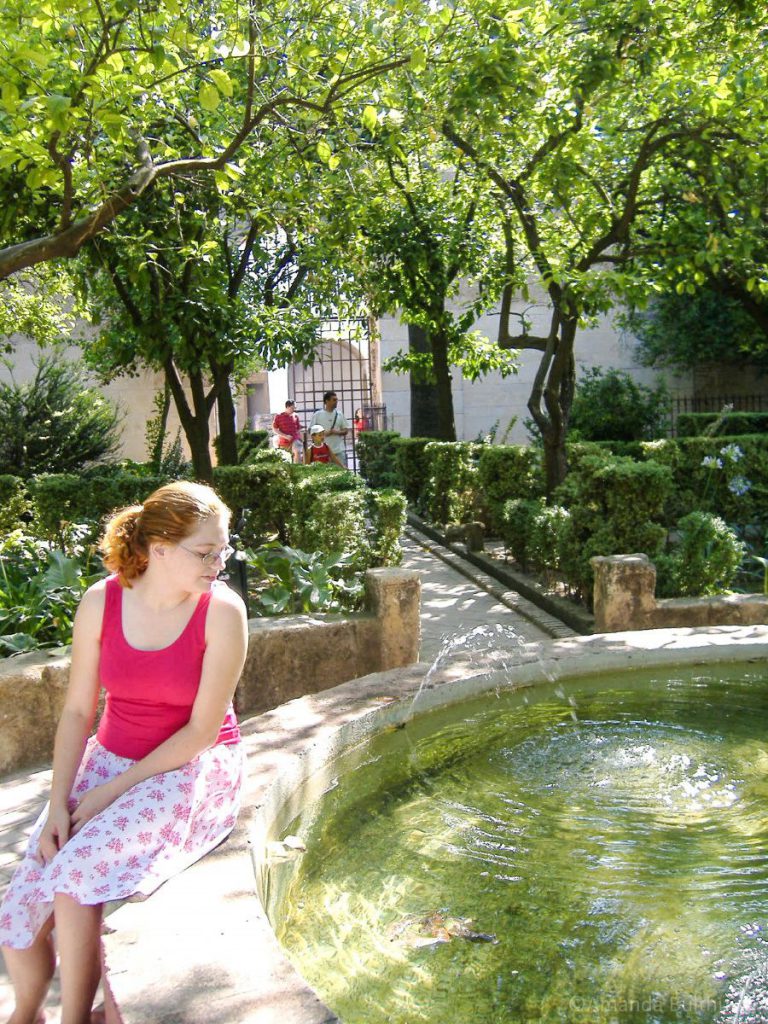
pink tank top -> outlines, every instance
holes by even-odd
[[[107,580],[102,628],[99,670],[101,684],[107,692],[105,708],[97,732],[97,739],[106,749],[119,756],[134,759],[143,758],[188,722],[199,686],[205,649],[205,621],[211,597],[210,591],[201,595],[193,613],[180,636],[170,646],[154,651],[139,650],[129,645],[124,636],[122,624],[123,589],[115,575]],[[230,705],[215,743],[237,743],[241,737],[234,711]]]

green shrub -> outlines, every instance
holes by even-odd
[[[116,410],[97,389],[91,387],[87,373],[80,363],[66,362],[50,357],[44,357],[39,360],[34,378],[25,384],[0,383],[0,474],[11,474],[27,478],[37,474],[75,471],[87,464],[103,459],[117,449],[120,437],[118,426],[119,416]]]
[[[474,459],[477,444],[473,442],[438,442],[432,441],[425,448],[429,469],[429,475],[426,493],[426,513],[431,522],[441,525],[471,521],[476,516],[478,475]]]
[[[421,516],[426,513],[426,492],[429,474],[429,459],[425,449],[428,444],[433,443],[433,439],[420,437],[400,437],[392,441],[397,475],[397,485],[403,492],[409,505]]]
[[[663,522],[664,504],[672,489],[672,475],[668,467],[649,463],[639,463],[627,458],[615,457],[607,461],[604,456],[585,455],[554,494],[556,502],[570,510],[570,519],[562,527],[558,556],[561,570],[570,584],[591,605],[593,574],[589,561],[592,556],[644,552],[652,561],[662,552],[667,532]]]
[[[356,450],[361,474],[371,488],[389,488],[398,485],[398,476],[393,443],[401,437],[396,431],[370,431],[359,433],[356,440]]]
[[[482,445],[478,463],[478,482],[482,505],[487,509],[490,528],[501,536],[504,529],[504,508],[507,501],[513,499],[529,499],[543,492],[541,472],[541,452],[535,448],[516,445]]]
[[[542,502],[538,510],[534,513],[530,522],[527,546],[527,556],[532,563],[552,573],[559,573],[562,569],[562,562],[572,535],[571,514],[565,507],[558,505],[547,505]]]
[[[293,488],[289,465],[278,455],[277,459],[267,458],[255,459],[250,465],[214,467],[213,483],[216,490],[235,515],[235,523],[242,514],[243,522],[239,535],[245,546],[255,548],[261,546],[267,538],[278,536],[282,542],[287,542],[288,522],[293,508]]]
[[[42,474],[29,480],[28,485],[33,501],[35,521],[42,536],[60,541],[69,525],[77,523],[90,524],[90,535],[93,540],[100,533],[103,520],[115,510],[128,505],[141,503],[147,495],[169,480],[164,477],[134,474],[110,469],[105,473],[95,470],[79,474]]]
[[[504,504],[501,517],[501,535],[507,549],[523,570],[527,571],[530,563],[529,552],[529,544],[534,518],[544,506],[544,499],[518,499],[509,499]]]
[[[406,520],[406,499],[401,491],[393,489],[368,491],[368,512],[371,524],[372,566],[398,566],[403,558],[400,540]]]
[[[718,594],[729,588],[745,555],[745,546],[734,531],[720,518],[701,511],[694,511],[681,519],[677,525],[677,539],[671,551],[657,558],[657,593],[661,596],[697,596]]]
[[[638,384],[624,371],[612,369],[590,368],[578,382],[571,411],[570,424],[572,435],[578,435],[580,439],[598,441],[604,440],[629,441],[658,437],[666,433],[669,411],[669,394],[662,385],[654,389]]]
[[[677,417],[677,437],[714,436],[725,435],[732,436],[746,434],[768,434],[768,412],[755,412],[729,411],[719,412],[682,413]]]
[[[21,478],[10,475],[0,475],[0,536],[8,534],[21,527],[24,520],[29,517],[32,507],[29,495],[25,483]]]
[[[360,572],[370,566],[371,552],[366,525],[366,502],[364,489],[334,491],[330,490],[315,492],[315,499],[307,507],[305,494],[299,504],[305,510],[302,515],[295,512],[291,519],[289,534],[292,547],[305,551],[340,552],[350,557],[350,566],[353,571]]]
[[[671,524],[695,508],[721,517],[731,524],[745,527],[766,522],[766,500],[768,496],[768,436],[759,434],[734,437],[700,437],[648,442],[642,445],[646,460],[669,467],[673,475],[674,488],[667,505],[668,520]]]

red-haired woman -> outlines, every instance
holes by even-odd
[[[247,622],[242,600],[217,578],[229,554],[229,511],[210,487],[178,481],[156,490],[142,505],[121,510],[108,523],[102,545],[105,566],[114,574],[91,587],[82,599],[75,618],[68,692],[56,735],[50,801],[31,835],[26,856],[14,874],[0,910],[0,941],[17,1000],[11,1024],[33,1024],[44,1019],[42,1007],[56,962],[51,933],[55,924],[61,982],[62,1024],[88,1024],[100,975],[100,935],[103,903],[132,896],[145,896],[216,846],[232,829],[238,812],[243,763],[239,732],[231,702],[247,649]],[[106,704],[96,734],[90,737],[101,687],[107,691]],[[118,1019],[105,983],[105,1019]]]

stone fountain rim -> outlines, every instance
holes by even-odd
[[[329,1024],[338,1020],[290,963],[273,931],[262,903],[269,856],[274,856],[276,831],[295,816],[311,790],[311,779],[319,780],[321,793],[331,765],[344,753],[381,730],[412,718],[413,698],[430,666],[423,664],[374,674],[287,703],[242,724],[250,770],[241,819],[231,839],[207,858],[173,880],[145,903],[124,905],[108,921],[116,930],[105,939],[110,976],[125,1024],[143,1024],[150,1009],[152,1020],[178,1020],[168,1014],[177,1002],[180,985],[187,991],[185,1024],[251,1021],[299,1024]],[[666,629],[591,635],[524,645],[507,662],[517,688],[555,679],[565,684],[585,676],[641,668],[768,660],[768,625]],[[431,676],[415,707],[419,713],[459,702],[500,686],[498,678],[486,673],[471,659],[453,658]],[[226,905],[229,920],[220,927],[220,942],[207,936],[202,949],[189,941],[190,917],[177,911],[198,904],[203,894],[215,909]],[[194,1013],[195,954],[205,966],[206,981],[199,994],[200,1014]],[[259,950],[258,958],[234,954],[228,928],[247,935],[247,944],[239,938],[238,948]],[[163,954],[163,980],[158,986],[156,961],[146,935],[151,934]],[[148,972],[153,971],[152,1007],[147,1005]],[[181,942],[181,953],[169,964],[168,952]],[[219,988],[211,979],[222,978]],[[249,871],[252,884],[244,884]]]

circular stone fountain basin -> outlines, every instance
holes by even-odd
[[[506,677],[457,660],[412,698],[389,705],[386,715],[397,728],[369,728],[285,807],[279,824],[293,854],[271,862],[264,875],[271,921],[296,966],[346,1024],[488,1021],[497,1024],[558,1021],[624,1024],[768,1020],[764,924],[768,897],[768,674],[756,645],[766,639],[759,629],[723,636],[702,649],[702,634],[677,630],[665,646],[642,650],[653,634],[587,638],[553,645],[542,660],[521,649]],[[585,674],[635,661],[645,666],[632,672]],[[735,655],[749,655],[751,664],[715,664]],[[413,716],[427,704],[440,708]],[[481,700],[466,695],[489,690]]]

